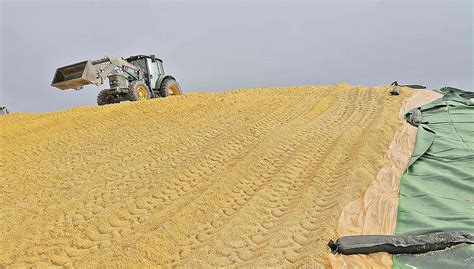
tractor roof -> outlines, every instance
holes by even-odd
[[[163,62],[161,59],[157,58],[152,54],[150,55],[139,55],[131,56],[125,59],[128,61],[132,61],[140,59],[147,58],[158,60],[158,61]]]

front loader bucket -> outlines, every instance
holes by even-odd
[[[97,73],[91,61],[84,61],[71,65],[62,67],[57,69],[54,76],[51,86],[55,87],[62,90],[69,89],[79,89],[86,85],[90,84],[94,84],[98,85],[100,83],[100,79],[97,75]]]

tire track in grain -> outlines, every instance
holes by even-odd
[[[284,210],[283,209],[283,211],[284,211]]]

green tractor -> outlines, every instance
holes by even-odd
[[[180,95],[181,91],[180,87],[175,78],[171,75],[165,74],[162,60],[157,58],[153,55],[136,55],[124,59],[121,57],[107,56],[101,59],[93,61],[89,60],[66,66],[57,69],[54,76],[51,86],[55,87],[62,90],[71,89],[81,90],[85,85],[92,84],[99,86],[103,84],[105,79],[108,78],[110,88],[100,91],[97,98],[98,105],[102,105],[127,101],[137,101],[160,97],[167,97],[171,95]]]

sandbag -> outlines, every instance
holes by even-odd
[[[421,124],[426,124],[429,122],[423,121],[422,113],[421,112],[421,108],[419,108],[413,111],[414,112],[407,113],[406,118],[407,122],[411,125],[415,127],[419,127],[417,126]]]
[[[399,95],[400,93],[400,89],[398,87],[394,87],[390,92],[391,95]]]
[[[426,89],[426,86],[414,84],[406,84],[404,85],[398,84],[398,81],[395,81],[390,84],[392,86],[408,87],[414,89]]]
[[[333,254],[339,253],[344,255],[363,254],[367,254],[379,252],[387,252],[391,254],[418,254],[445,249],[449,247],[461,244],[474,244],[474,237],[468,233],[460,231],[452,231],[450,232],[440,232],[423,235],[401,236],[378,235],[345,236],[338,239],[335,243],[331,240],[329,241],[328,246]]]

